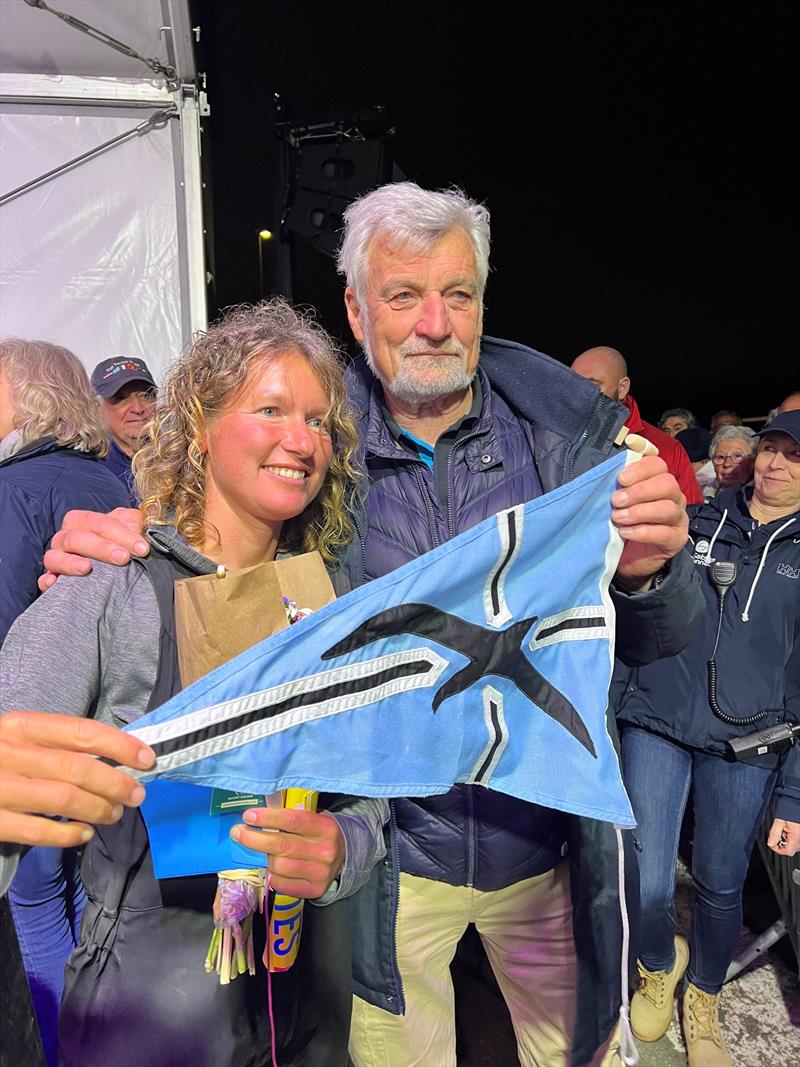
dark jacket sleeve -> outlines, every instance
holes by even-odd
[[[8,484],[0,484],[0,514],[2,518],[2,533],[0,537],[0,645],[4,640],[13,621],[38,597],[37,579],[43,572],[42,558],[48,540],[43,533],[39,503],[28,498],[23,492]]]
[[[628,667],[641,666],[658,659],[675,655],[688,645],[702,617],[705,606],[699,579],[688,550],[685,549],[670,561],[668,571],[659,587],[644,593],[630,594],[611,586],[611,594],[616,612],[616,656]]]
[[[774,817],[788,821],[800,823],[800,744],[794,743],[785,755],[781,765],[775,791]]]
[[[796,741],[783,756],[775,790],[774,817],[800,823],[800,741]],[[787,659],[787,667],[785,679],[785,720],[800,724],[800,614],[796,617],[794,635]]]

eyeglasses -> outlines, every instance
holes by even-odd
[[[750,458],[746,453],[736,452],[728,455],[716,454],[711,457],[713,463],[719,465],[724,465],[727,461],[733,464],[737,464],[746,459]]]

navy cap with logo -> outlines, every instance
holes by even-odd
[[[143,360],[135,357],[126,357],[118,356],[101,361],[94,369],[91,376],[91,384],[96,394],[105,399],[109,399],[121,388],[130,382],[139,381],[151,389],[156,390],[156,383]]]
[[[800,444],[800,410],[793,410],[780,413],[755,434],[760,437],[766,434],[781,432],[787,434]]]

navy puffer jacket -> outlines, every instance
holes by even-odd
[[[542,488],[534,460],[533,427],[517,418],[499,394],[493,394],[484,375],[479,371],[482,399],[480,415],[465,424],[445,463],[436,463],[433,471],[409,452],[399,447],[386,425],[376,394],[369,408],[365,463],[370,482],[366,544],[366,579],[382,576],[502,510],[542,495]],[[441,796],[394,800],[401,868],[408,873],[486,891],[498,889],[552,869],[559,860],[566,833],[562,814],[479,786],[457,785]]]

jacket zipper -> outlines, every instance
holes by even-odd
[[[477,834],[474,815],[474,786],[465,785],[464,789],[467,799],[467,859],[466,884],[469,889],[474,886],[476,854],[476,838]],[[453,458],[456,448],[462,448],[471,440],[484,435],[486,430],[477,430],[464,436],[450,452],[448,456],[447,467],[447,497],[446,510],[447,528],[449,537],[455,537],[452,510],[453,491],[452,482],[452,466]]]
[[[393,889],[395,896],[393,931],[392,958],[395,962],[395,974],[399,988],[400,1008],[405,1011],[405,999],[402,975],[397,964],[397,954],[399,911],[399,881],[400,867],[398,833],[394,803],[390,799],[389,803],[390,823],[390,840],[392,848],[393,866]],[[391,994],[387,994],[387,1003],[393,1003],[394,998]]]
[[[446,517],[448,534],[449,538],[455,536],[452,519],[452,502],[453,494],[451,481],[453,456],[457,448],[460,449],[469,441],[485,434],[487,430],[476,430],[464,436],[450,451],[447,461],[446,483],[447,487]]]
[[[428,514],[429,526],[433,543],[433,547],[437,547],[441,544],[435,524],[435,518],[427,487],[420,468],[421,464],[414,463],[413,468],[415,477]]]
[[[467,785],[465,788],[468,809],[467,816],[467,877],[466,884],[468,888],[472,888],[474,884],[475,872],[475,858],[476,850],[475,845],[476,831],[474,813],[474,789],[477,787]]]
[[[355,527],[357,535],[359,539],[361,550],[360,584],[363,585],[366,580],[366,560],[367,556],[366,545],[366,538],[359,524],[358,517],[356,515]]]
[[[568,455],[567,468],[567,479],[570,480],[574,477],[574,462],[580,450],[589,437],[590,431],[597,420],[596,407],[592,412],[589,419],[574,448]]]

